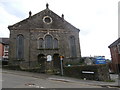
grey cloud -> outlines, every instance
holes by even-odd
[[[25,15],[24,10],[21,10],[24,8],[20,7],[21,5],[17,2],[0,2],[0,4],[2,7],[3,8],[10,14],[17,16],[15,17],[23,18]]]

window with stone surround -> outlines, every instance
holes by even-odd
[[[17,48],[16,46],[17,51],[16,49],[17,53],[17,57],[16,55],[17,59],[19,59],[20,60],[24,58],[24,36],[20,34],[20,35],[17,36],[16,40]]]
[[[70,46],[71,57],[76,57],[77,55],[76,49],[75,38],[74,36],[70,36],[69,38],[69,42]]]
[[[54,42],[54,49],[57,49],[58,47],[58,41],[55,37]]]
[[[51,35],[46,35],[45,38],[45,48],[48,49],[53,49],[53,39]]]
[[[38,47],[39,49],[43,49],[44,47],[44,41],[41,37],[38,41]]]
[[[49,16],[44,16],[43,18],[43,22],[46,24],[51,24],[52,22],[52,18]]]

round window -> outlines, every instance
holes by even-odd
[[[43,18],[43,22],[47,24],[53,23],[52,22],[52,18],[48,16],[46,16]]]

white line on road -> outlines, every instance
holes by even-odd
[[[42,88],[40,86],[32,85],[28,85],[28,86],[38,88]]]
[[[26,83],[28,84],[24,84],[27,86],[37,88],[44,88],[46,87],[41,87],[32,83]]]
[[[42,88],[46,88],[44,87],[39,87]]]
[[[63,79],[53,78],[49,78],[47,79],[58,81],[69,82],[71,82],[71,80]]]

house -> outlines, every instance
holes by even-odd
[[[112,61],[111,68],[114,73],[116,73],[120,72],[120,38],[119,38],[110,45],[109,46],[111,54]]]
[[[47,3],[46,5],[46,9],[34,15],[33,16],[31,10],[29,13],[29,17],[13,25],[7,27],[10,31],[10,54],[9,52],[10,57],[9,64],[12,65],[20,65],[21,62],[23,66],[30,67],[34,66],[35,63],[39,63],[41,66],[46,68],[46,66],[60,69],[60,56],[64,57],[63,62],[64,63],[70,61],[77,62],[80,60],[81,56],[80,44],[79,35],[80,30],[79,29],[75,27],[64,19],[64,17],[63,13],[61,17],[49,9],[49,5]],[[48,62],[49,62],[49,64],[45,64]]]
[[[1,60],[3,64],[7,64],[9,58],[8,58],[9,44],[9,38],[0,38],[0,60]]]

